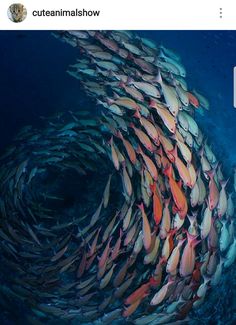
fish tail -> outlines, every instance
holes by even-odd
[[[156,184],[154,181],[152,185],[151,183],[150,186],[149,186],[152,193],[154,193],[156,190]]]
[[[136,150],[136,151],[138,154],[142,154],[143,152],[140,145],[139,144]]]
[[[108,142],[112,147],[113,143],[113,137],[112,135],[109,141],[108,139]]]
[[[133,116],[134,117],[140,119],[141,117],[141,116],[138,109],[137,108]]]
[[[228,182],[230,178],[226,179],[228,180],[224,180],[220,181],[220,184],[222,188],[225,188],[226,187]]]
[[[133,79],[129,76],[128,76],[126,84],[131,85],[133,81]]]
[[[126,86],[126,84],[121,80],[118,85],[118,87],[123,88],[127,87]]]
[[[175,147],[171,150],[168,151],[170,155],[171,154],[173,156],[174,160],[177,158],[178,158],[177,147],[177,145],[175,145]]]
[[[154,108],[156,108],[156,101],[152,99],[151,99],[149,103],[149,107]]]
[[[119,139],[123,140],[123,136],[121,132],[120,131],[119,129],[116,134],[116,135]]]
[[[134,123],[131,122],[129,125],[130,127],[134,129],[135,127]]]
[[[144,205],[142,201],[139,205],[138,203],[137,206],[143,213],[144,209]]]
[[[210,169],[212,170],[206,171],[206,173],[209,177],[211,179],[214,177],[215,173],[215,169]]]
[[[172,173],[173,169],[171,164],[169,164],[163,171],[164,175],[168,176],[169,178],[172,177]]]

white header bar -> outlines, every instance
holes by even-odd
[[[106,30],[111,29],[142,30],[176,30],[180,29],[185,30],[236,30],[236,4],[235,0],[223,0],[219,1],[207,0],[116,0],[59,0],[55,1],[45,0],[0,0],[0,30],[66,30],[73,29],[84,30],[88,29],[95,30],[102,29]],[[7,13],[9,6],[14,3],[22,3],[27,10],[27,15],[25,20],[19,23],[13,23],[8,17]],[[98,16],[88,16],[95,11],[99,11]],[[64,16],[59,16],[64,12]],[[53,16],[54,12],[58,16]],[[72,11],[76,15],[74,17]]]

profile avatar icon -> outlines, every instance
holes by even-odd
[[[9,6],[7,14],[8,14],[8,18],[13,22],[17,23],[21,22],[25,19],[27,15],[27,11],[24,5],[19,3],[15,3]]]

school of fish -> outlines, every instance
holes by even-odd
[[[189,320],[189,312],[203,303],[209,289],[219,284],[224,270],[231,266],[236,258],[236,244],[234,214],[236,183],[236,171],[230,181],[223,174],[222,167],[196,122],[195,115],[209,109],[207,98],[195,90],[189,89],[185,79],[186,71],[178,54],[132,32],[120,31],[63,31],[55,33],[56,37],[78,49],[78,61],[70,66],[67,72],[78,80],[78,84],[91,99],[94,107],[59,113],[50,118],[44,118],[44,128],[38,129],[28,125],[20,131],[12,144],[0,158],[0,203],[1,221],[0,234],[1,256],[1,272],[8,280],[8,284],[1,287],[1,294],[24,302],[32,312],[28,318],[29,324],[45,324],[46,319],[57,319],[66,324],[179,324]],[[62,188],[57,194],[57,186],[69,187],[74,182],[85,186],[87,192],[81,193],[73,187],[74,202],[65,206]]]

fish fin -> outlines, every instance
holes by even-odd
[[[155,191],[156,193],[156,184],[154,181],[152,185],[151,183],[150,186],[149,186],[152,193],[154,194]]]
[[[134,123],[131,122],[129,125],[130,127],[134,129],[135,127]]]
[[[140,145],[139,144],[136,150],[136,151],[138,154],[142,154],[143,152]],[[143,169],[143,166],[142,167]]]
[[[121,130],[117,130],[116,136],[120,139],[123,140],[123,136],[121,132],[119,131]]]
[[[120,81],[118,87],[125,88],[126,86],[126,84],[122,81]]]
[[[127,58],[125,59],[130,60],[132,61],[134,58],[134,57],[129,51]]]
[[[178,213],[179,215],[179,210],[175,204],[172,206],[172,210],[173,214],[174,214]]]
[[[113,99],[109,98],[106,99],[108,100],[106,100],[108,104],[108,105],[112,105],[115,101]]]
[[[161,146],[157,149],[157,154],[162,157],[163,155],[163,150]]]
[[[168,176],[169,178],[173,176],[173,169],[171,164],[169,164],[163,171],[164,175]]]
[[[108,76],[110,78],[115,77],[115,74],[110,68]]]
[[[226,187],[228,182],[230,178],[226,179],[228,180],[224,180],[220,181],[220,184],[222,188],[225,188]]]
[[[212,170],[206,171],[206,173],[209,177],[210,179],[214,179],[213,178],[215,174],[215,169],[210,169]]]
[[[172,236],[176,233],[178,229],[176,228],[172,229],[170,229],[167,234],[171,236]]]
[[[154,99],[150,99],[149,106],[149,107],[154,108],[156,108],[156,101]]]
[[[122,167],[125,168],[126,168],[126,161],[124,159],[121,163]]]
[[[115,92],[113,92],[113,95],[115,99],[119,99],[121,97]]]
[[[110,140],[107,142],[111,145],[113,145],[113,136],[111,136]]]
[[[171,150],[168,151],[168,153],[172,155],[175,161],[176,158],[178,158],[177,146],[175,143],[175,147]]]
[[[168,207],[170,203],[171,197],[166,198],[168,199],[164,199],[164,203],[166,207],[167,206]]]
[[[141,211],[144,211],[144,205],[142,201],[139,205],[138,203],[137,206]]]
[[[139,112],[137,108],[136,111],[133,116],[133,117],[138,118],[139,118],[140,120],[141,116]]]
[[[177,183],[177,184],[179,187],[181,189],[183,185],[183,181],[180,179]]]
[[[161,74],[160,69],[158,69],[158,75],[157,73],[156,78],[155,76],[153,80],[151,81],[156,82],[158,82],[156,83],[162,84],[163,82]]]
[[[187,214],[188,219],[190,223],[195,221],[197,216],[197,214],[196,213],[192,213],[192,215],[189,215]]]
[[[126,84],[130,85],[133,81],[133,79],[129,76],[128,75]]]

